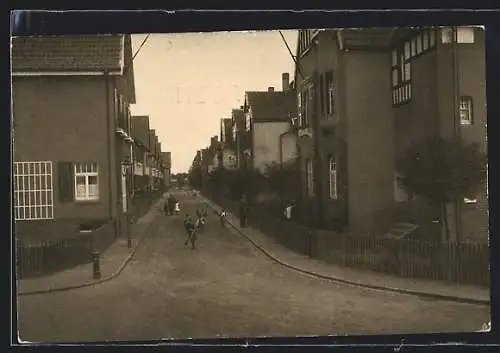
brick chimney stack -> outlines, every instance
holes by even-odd
[[[289,73],[283,73],[282,76],[282,88],[283,92],[290,90],[290,84]]]

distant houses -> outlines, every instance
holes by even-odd
[[[14,165],[13,169],[14,215],[16,223],[16,237],[25,241],[39,242],[62,238],[71,238],[105,225],[113,238],[128,233],[133,216],[135,193],[151,193],[150,198],[155,197],[147,185],[155,185],[157,191],[161,191],[158,181],[150,183],[148,176],[165,165],[160,162],[160,147],[155,134],[150,135],[149,116],[132,117],[129,106],[136,103],[131,35],[83,35],[79,36],[50,36],[14,37],[12,43],[12,80]],[[161,181],[166,174],[156,173],[156,178]]]

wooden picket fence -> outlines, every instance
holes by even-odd
[[[432,279],[488,287],[490,283],[490,273],[489,269],[490,253],[488,245],[480,243],[448,243],[419,240],[378,238],[374,237],[364,237],[324,230],[313,229],[293,222],[283,220],[267,212],[261,212],[257,209],[252,209],[248,218],[248,223],[289,249],[329,263],[333,263],[349,267],[369,270],[402,277]],[[213,195],[207,195],[221,206],[231,210],[237,214],[238,210],[236,202]]]
[[[95,251],[102,253],[115,241],[114,221],[111,221],[88,233],[83,233],[79,236],[35,243],[26,244],[21,240],[16,240],[16,256],[17,274],[18,278],[25,278],[49,274],[90,262],[92,261],[92,253]]]

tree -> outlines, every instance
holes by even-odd
[[[407,150],[403,158],[399,160],[396,167],[400,175],[399,180],[403,188],[412,194],[423,196],[440,204],[446,239],[449,239],[449,228],[447,216],[447,203],[456,202],[465,198],[474,198],[479,188],[486,180],[487,156],[481,152],[478,144],[465,145],[460,141],[456,139],[445,140],[437,137],[433,137],[412,144]]]
[[[268,180],[269,189],[279,194],[282,201],[293,200],[300,198],[301,192],[301,180],[299,160],[294,158],[293,160],[289,161],[282,165],[278,163],[274,162],[268,165],[267,165],[265,174]]]
[[[238,200],[244,193],[249,200],[253,200],[258,193],[263,187],[263,181],[264,179],[257,170],[251,169],[245,169],[229,170],[220,168],[209,174],[209,179],[214,190],[212,191],[222,194],[230,194],[231,197]]]

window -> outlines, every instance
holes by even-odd
[[[472,27],[458,27],[457,30],[457,43],[474,43],[474,28]]]
[[[408,102],[411,98],[411,60],[410,62],[411,54],[411,49],[410,42],[407,42],[395,50],[396,54],[392,53],[393,61],[393,65],[391,71],[392,95],[393,105],[399,105]],[[396,62],[394,62],[394,58],[396,58]]]
[[[432,48],[436,45],[435,31],[434,30],[430,30],[429,33],[429,47]]]
[[[334,72],[330,71],[326,73],[326,85],[328,89],[327,93],[327,114],[330,115],[335,115],[336,111],[335,106],[335,87]]]
[[[473,113],[472,102],[472,98],[467,96],[462,96],[464,97],[460,97],[460,104],[459,108],[460,122],[461,125],[472,125],[473,121]]]
[[[423,40],[422,47],[423,51],[427,51],[429,48],[429,41],[428,32],[424,32],[422,35],[422,42]]]
[[[457,43],[474,43],[474,27],[456,27],[456,35]],[[441,39],[442,43],[448,44],[454,42],[454,33],[453,28],[447,27],[441,29]]]
[[[327,101],[327,99],[325,99],[325,92],[328,92],[328,87],[325,73],[321,73],[320,76],[320,100],[321,114],[324,114],[325,112],[325,101]]]
[[[476,204],[478,202],[477,198],[473,199],[464,198],[464,203],[467,204]]]
[[[15,220],[30,220],[53,219],[53,197],[52,162],[48,161],[35,161],[31,162],[14,162],[14,202]]]
[[[404,57],[407,61],[410,58],[411,54],[410,42],[406,42],[404,45]]]
[[[79,163],[74,165],[75,200],[79,201],[96,200],[100,199],[99,198],[98,167],[97,168],[97,163]]]
[[[312,92],[312,86],[310,82],[305,83],[302,89],[302,92],[299,92],[298,96],[299,118],[299,125],[301,128],[305,128],[309,127],[309,117],[310,101],[313,97]]]
[[[423,37],[419,36],[417,38],[417,51],[416,49],[417,54],[423,53],[422,52],[422,38]]]
[[[330,198],[335,200],[338,198],[337,185],[337,173],[336,162],[334,158],[330,156],[329,161],[329,196]]]
[[[299,33],[299,54],[303,54],[308,50],[311,43],[311,30],[300,30]]]
[[[313,176],[314,178],[313,171],[313,164],[311,159],[308,159],[306,163],[306,178],[307,192],[308,196],[314,196],[314,189]]]

